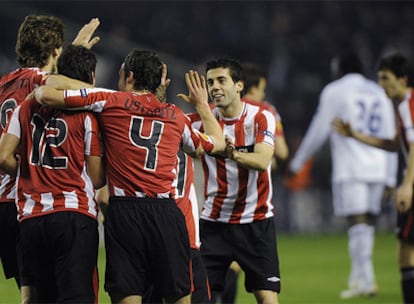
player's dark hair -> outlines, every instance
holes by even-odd
[[[353,51],[345,51],[337,56],[338,64],[338,72],[342,75],[344,75],[350,73],[363,73],[363,70],[362,63],[358,55]]]
[[[221,58],[214,58],[210,60],[206,63],[206,74],[210,69],[221,68],[228,68],[230,71],[230,75],[234,83],[235,82],[245,79],[244,78],[244,76],[242,67],[239,61],[233,58],[227,57],[223,57]]]
[[[59,48],[63,45],[64,37],[64,26],[62,20],[54,16],[32,15],[28,15],[19,28],[15,50],[17,54],[17,59],[21,67],[42,67],[46,65],[50,56],[54,50]]]
[[[404,55],[400,53],[396,53],[383,57],[379,62],[377,70],[380,71],[388,70],[392,72],[397,78],[407,77],[407,82],[409,86],[414,86],[414,70],[411,61]]]
[[[246,63],[242,63],[242,67],[244,76],[243,83],[244,81],[244,87],[242,92],[242,96],[243,96],[248,93],[249,89],[253,87],[257,87],[259,85],[260,79],[265,78],[267,77],[265,70],[258,65],[254,63],[250,62],[244,62]]]
[[[68,45],[70,46],[66,47],[60,56],[57,63],[58,72],[63,75],[89,83],[93,83],[92,72],[95,72],[97,62],[96,55],[90,50],[84,47],[80,46]]]
[[[160,85],[162,73],[162,62],[156,53],[148,50],[139,50],[135,49],[129,53],[126,57],[124,61],[124,65],[125,77],[127,77],[130,71],[133,72],[135,81],[134,85],[134,89],[139,90],[148,90],[154,94],[156,90],[159,85]]]

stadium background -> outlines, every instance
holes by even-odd
[[[228,55],[244,61],[252,61],[258,63],[268,71],[267,99],[275,105],[282,116],[287,141],[292,154],[304,134],[317,105],[319,93],[324,85],[331,80],[329,66],[331,57],[346,47],[354,47],[362,57],[366,73],[371,78],[375,79],[375,65],[382,55],[397,50],[410,55],[413,47],[414,3],[408,1],[184,1],[0,1],[0,40],[0,75],[16,68],[14,48],[18,26],[27,14],[52,14],[62,18],[66,24],[65,40],[70,43],[82,25],[94,17],[100,17],[101,24],[97,32],[102,41],[94,48],[98,56],[97,85],[117,89],[118,68],[124,57],[133,47],[153,49],[160,53],[169,68],[169,75],[172,81],[167,100],[177,103],[186,110],[192,111],[174,96],[180,92],[185,92],[184,73],[189,69],[198,69],[204,73],[203,63],[212,56]],[[310,185],[295,191],[286,187],[285,172],[283,165],[274,176],[274,199],[278,214],[276,224],[281,232],[333,232],[342,230],[344,222],[332,216],[330,192],[330,170],[329,151],[326,146],[314,156],[309,181]],[[386,204],[379,226],[389,230],[393,224],[393,208]],[[201,189],[202,177],[197,175],[197,185]]]
[[[346,47],[354,47],[362,57],[367,75],[375,80],[375,65],[382,55],[398,50],[410,56],[413,50],[414,2],[401,1],[131,1],[0,1],[0,75],[17,67],[14,47],[18,26],[27,14],[51,14],[62,18],[66,26],[65,40],[70,43],[82,25],[95,16],[102,21],[97,33],[102,40],[94,49],[98,56],[97,85],[117,89],[118,69],[125,55],[134,47],[156,50],[168,65],[169,75],[173,80],[168,95],[170,102],[176,102],[186,110],[191,110],[174,96],[179,92],[185,92],[184,73],[189,69],[198,69],[204,73],[203,63],[213,55],[228,55],[244,61],[257,62],[268,70],[267,100],[271,101],[281,113],[288,145],[292,153],[305,132],[317,105],[320,90],[330,80],[329,63],[331,57]],[[280,235],[279,242],[284,288],[281,297],[284,303],[337,303],[337,292],[345,286],[348,269],[344,221],[332,216],[330,189],[330,172],[329,151],[326,145],[314,158],[308,185],[294,191],[287,187],[283,165],[274,176],[275,205],[277,210],[276,223]],[[379,226],[382,232],[376,242],[375,258],[381,295],[371,303],[400,303],[396,257],[395,239],[392,235],[395,216],[393,206],[386,202]],[[15,287],[9,279],[6,283],[0,275],[0,303],[14,303]],[[238,294],[238,303],[253,303],[253,297]],[[197,183],[201,200],[202,176],[197,174]],[[365,299],[349,303],[369,303],[370,299]],[[100,252],[100,269],[102,272],[104,260]],[[100,299],[107,299],[105,293]],[[308,276],[302,276],[305,270]]]

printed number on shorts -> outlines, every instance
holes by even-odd
[[[358,107],[357,130],[364,133],[369,132],[369,134],[373,135],[377,134],[380,129],[382,121],[381,112],[381,104],[377,101],[370,103],[359,100],[357,103]]]
[[[151,122],[151,129],[149,135],[147,136],[142,135],[142,131],[144,122],[144,118],[136,116],[131,117],[130,130],[129,135],[131,143],[135,146],[146,150],[146,156],[144,168],[151,171],[156,171],[158,158],[158,145],[161,139],[162,133],[163,133],[164,123],[159,121],[155,121],[155,120]]]
[[[13,111],[17,106],[17,103],[15,99],[11,98],[6,100],[2,103],[0,110],[0,123],[3,130],[6,126]]]
[[[52,147],[58,147],[65,142],[67,135],[67,126],[65,120],[58,118],[53,118],[45,123],[39,115],[35,114],[32,119],[31,123],[34,129],[32,133],[32,143],[33,143],[30,160],[31,164],[54,169],[67,169],[68,158],[65,156],[55,156],[53,153]]]

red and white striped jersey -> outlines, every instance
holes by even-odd
[[[110,196],[155,197],[162,198],[175,197],[173,182],[175,178],[177,166],[177,154],[181,146],[187,152],[193,152],[201,144],[206,152],[213,150],[214,144],[212,140],[191,127],[191,120],[175,105],[161,102],[152,94],[139,95],[133,92],[121,92],[94,88],[96,89],[69,90],[65,92],[65,99],[66,107],[88,109],[98,113],[102,131],[107,170],[107,179]]]
[[[398,117],[400,129],[401,141],[400,140],[401,145],[401,149],[406,162],[408,162],[409,145],[414,142],[414,90],[410,90],[403,101],[398,105]]]
[[[102,156],[102,150],[99,137],[98,123],[93,114],[87,112],[63,111],[41,106],[33,99],[28,99],[16,108],[4,132],[17,136],[20,140],[20,164],[17,179],[17,197],[18,213],[20,221],[33,217],[68,210],[82,213],[96,219],[97,213],[97,206],[94,200],[94,190],[93,185],[86,171],[85,155],[96,156]]]
[[[46,73],[37,68],[21,68],[4,75],[0,80],[0,137],[10,118],[13,111],[26,97],[35,87],[44,84],[43,77]],[[10,202],[15,200],[16,194],[15,178],[13,178],[6,174],[0,173],[0,203],[5,202]]]
[[[234,224],[247,223],[272,217],[274,215],[272,201],[272,186],[270,170],[270,163],[267,170],[262,172],[240,166],[236,161],[218,156],[203,155],[202,160],[205,184],[205,201],[200,218],[208,220]],[[259,106],[243,102],[243,110],[239,117],[232,119],[222,117],[217,107],[212,110],[223,129],[224,134],[232,138],[237,150],[245,152],[252,152],[255,144],[264,143],[274,147],[275,119],[272,113]],[[202,128],[198,115],[190,115],[195,127]]]
[[[276,129],[275,134],[276,138],[284,136],[284,132],[283,127],[282,120],[280,115],[276,108],[270,103],[266,101],[260,102],[259,102],[243,97],[242,100],[243,101],[251,104],[260,106],[272,113],[274,115],[276,124]]]
[[[180,150],[177,155],[178,160],[176,180],[175,184],[176,186],[176,201],[178,206],[184,214],[190,242],[190,247],[194,249],[199,249],[200,245],[199,230],[199,214],[198,203],[194,181],[194,170],[192,158],[182,151]]]

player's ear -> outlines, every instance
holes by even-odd
[[[128,83],[132,83],[132,85],[135,81],[134,73],[131,71],[129,71],[128,76],[127,74],[126,81]]]
[[[61,54],[63,50],[63,47],[58,47],[60,48],[55,48],[53,51],[53,56],[54,58],[58,58]]]
[[[237,92],[241,93],[243,90],[244,86],[244,82],[242,80],[238,80],[240,81],[237,81],[235,85],[236,87]]]
[[[399,79],[403,86],[407,87],[408,85],[408,77],[406,76],[402,77],[399,78]]]

